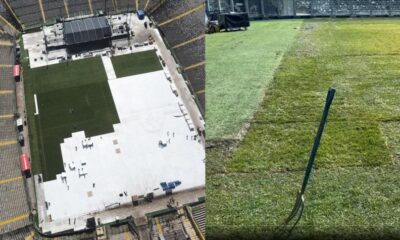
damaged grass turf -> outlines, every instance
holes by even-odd
[[[247,134],[238,148],[233,150],[225,146],[220,154],[217,149],[213,149],[207,160],[207,189],[208,203],[207,207],[208,235],[221,229],[229,235],[229,230],[233,234],[240,228],[275,229],[288,214],[300,183],[317,127],[326,89],[331,86],[337,88],[337,95],[315,164],[316,170],[311,182],[305,212],[294,234],[308,235],[338,232],[346,235],[379,232],[391,232],[400,226],[398,205],[400,201],[397,183],[400,179],[396,174],[399,170],[396,142],[400,135],[396,128],[399,124],[400,114],[400,100],[398,96],[400,68],[400,52],[397,46],[400,42],[400,19],[367,19],[347,20],[324,19],[320,20],[306,20],[292,48],[286,53],[277,70]],[[209,60],[207,65],[214,65]]]

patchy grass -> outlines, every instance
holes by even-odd
[[[332,108],[326,133],[323,139],[320,154],[320,160],[316,162],[316,167],[343,166],[376,166],[392,162],[378,125],[379,120],[399,120],[400,112],[400,100],[397,96],[396,87],[400,87],[400,82],[395,74],[387,76],[384,68],[393,69],[400,57],[391,55],[387,57],[373,55],[364,57],[360,60],[359,56],[350,56],[335,44],[317,47],[314,55],[298,53],[303,45],[297,43],[287,55],[276,73],[274,81],[270,88],[249,132],[228,167],[234,171],[256,171],[280,168],[297,169],[303,166],[311,147],[321,114],[327,89],[331,86],[337,88],[337,96]],[[349,25],[355,25],[354,32],[357,32],[357,21],[318,21],[320,26],[311,34],[307,35],[309,42],[314,42],[315,47],[321,39],[320,35],[332,37],[324,39],[324,42],[342,42],[349,39],[341,39],[343,29],[349,29]],[[366,55],[371,54],[371,50],[364,50],[366,45],[376,43],[372,40],[375,35],[374,30],[360,48],[352,51],[359,53],[365,51]],[[353,48],[357,48],[352,42],[348,42]],[[332,30],[339,34],[331,34]],[[398,30],[400,36],[400,26]]]
[[[400,204],[400,191],[398,187],[398,167],[392,167],[319,169],[314,172],[305,197],[306,204],[303,216],[294,234],[303,234],[310,235],[320,232],[321,236],[335,233],[342,237],[351,234],[361,234],[365,231],[372,234],[382,233],[382,231],[398,231],[399,223],[398,217],[400,210],[397,206]],[[207,176],[207,226],[209,237],[218,236],[222,230],[226,230],[228,235],[246,230],[247,238],[253,234],[275,234],[278,228],[284,221],[291,211],[304,174],[301,170],[293,172],[256,174],[236,174]]]
[[[218,141],[207,141],[207,160],[206,175],[211,175],[221,173],[225,173],[226,171],[226,163],[231,160],[231,155],[230,153],[232,150],[239,142],[238,140],[226,140],[222,141],[220,140]]]
[[[88,59],[59,64],[41,68],[30,69],[24,64],[24,81],[30,136],[30,140],[32,160],[32,166],[34,174],[42,173],[45,181],[53,179],[64,170],[62,159],[60,144],[64,141],[64,138],[70,137],[72,132],[84,131],[87,137],[108,133],[113,131],[113,125],[119,122],[118,116],[108,84],[105,72],[100,58],[92,58]],[[35,116],[34,94],[37,95],[39,111],[39,115]]]
[[[112,62],[117,78],[129,76],[146,73],[155,71],[162,70],[162,68],[154,49],[149,51],[142,52],[112,57]]]
[[[232,160],[228,163],[227,167],[230,172],[262,172],[286,170],[299,170],[303,169],[307,163],[319,123],[313,123],[266,124],[253,124],[250,131],[241,145],[233,155]],[[318,154],[318,159],[315,163],[315,167],[320,168],[355,166],[377,166],[392,163],[385,144],[377,124],[360,122],[354,123],[330,121],[326,128]]]
[[[290,211],[300,184],[321,116],[327,90],[331,86],[337,88],[337,95],[334,101],[315,164],[312,184],[306,194],[306,208],[295,234],[323,238],[324,234],[357,235],[368,233],[390,233],[400,228],[397,206],[400,200],[397,183],[400,179],[396,173],[400,170],[398,163],[399,150],[398,146],[400,113],[400,100],[399,96],[400,52],[396,45],[400,44],[400,19],[361,19],[345,20],[322,19],[305,21],[292,47],[285,55],[274,75],[274,79],[267,87],[264,98],[243,141],[234,150],[226,146],[208,150],[207,169],[207,218],[210,231],[215,233],[236,234],[238,230],[249,229],[253,226],[260,231],[274,232]],[[215,103],[207,99],[210,106]],[[213,126],[208,119],[208,127]]]
[[[390,151],[392,159],[393,159],[393,164],[399,165],[400,163],[400,122],[398,121],[394,121],[390,122],[381,122],[380,125],[380,129],[384,137],[385,142]]]
[[[208,35],[206,41],[206,57],[207,61],[206,68],[207,79],[206,84],[207,91],[206,92],[207,104],[206,108],[207,124],[207,139],[234,138],[238,134],[244,123],[248,121],[252,117],[263,97],[264,91],[272,79],[275,70],[279,64],[283,55],[291,45],[298,31],[296,28],[301,26],[303,20],[284,20],[282,21],[264,21],[252,22],[250,28],[246,31],[223,33]]]

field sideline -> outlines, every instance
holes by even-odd
[[[327,89],[332,86],[338,90],[322,141],[311,183],[306,194],[306,205],[303,217],[295,231],[295,235],[321,238],[325,234],[339,234],[349,236],[368,234],[394,234],[400,227],[399,215],[400,191],[398,187],[400,125],[400,99],[398,95],[400,87],[400,49],[400,19],[316,19],[304,21],[292,45],[286,53],[275,72],[273,80],[269,83],[263,100],[244,139],[232,153],[230,143],[225,141],[224,135],[214,139],[215,147],[207,149],[207,206],[208,236],[225,234],[230,235],[248,231],[261,233],[267,230],[273,232],[289,213],[300,185],[322,111]],[[250,55],[246,60],[257,64],[263,61]],[[226,44],[235,52],[234,43],[227,39]],[[215,120],[212,115],[207,115],[208,125]],[[214,45],[213,38],[209,38],[207,45]],[[207,60],[207,65],[222,64]],[[253,27],[264,22],[254,22]],[[210,106],[214,103],[207,99]],[[270,35],[265,32],[265,39]],[[228,98],[229,103],[235,102]]]

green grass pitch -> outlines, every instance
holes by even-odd
[[[162,70],[162,68],[154,49],[149,51],[141,52],[132,54],[117,56],[112,57],[112,61],[117,78],[129,76],[151,72],[155,71]]]
[[[291,46],[297,32],[296,28],[301,25],[302,20],[282,20],[284,21],[252,22],[250,27],[247,31],[227,32],[219,34],[208,35],[206,41],[206,58],[207,63],[212,63],[206,65],[206,94],[207,104],[206,108],[207,134],[207,140],[222,138],[228,139],[236,136],[244,123],[248,121],[254,114],[263,98],[266,88],[273,78],[274,73],[287,49]]]
[[[62,161],[61,150],[59,144],[63,142],[63,139],[71,136],[71,133],[84,130],[87,137],[108,133],[113,131],[113,124],[119,123],[119,119],[107,81],[106,74],[102,62],[100,58],[93,58],[54,65],[47,67],[31,69],[26,65],[24,67],[24,82],[29,126],[32,161],[32,166],[34,174],[43,173],[44,180],[51,180],[64,169]],[[34,117],[35,108],[34,94],[38,95],[39,115]]]
[[[248,121],[250,126],[242,141],[232,150],[230,143],[225,140],[228,132],[213,128],[211,123],[219,121],[219,114],[225,114],[232,109],[213,109],[213,103],[223,107],[217,97],[224,98],[224,89],[206,91],[214,97],[207,99],[207,103],[215,112],[207,115],[207,124],[212,130],[214,147],[207,149],[207,212],[208,236],[225,234],[229,235],[241,232],[263,230],[274,232],[289,214],[300,186],[322,112],[326,94],[329,87],[334,87],[337,91],[315,164],[315,168],[306,195],[305,213],[294,233],[298,237],[304,236],[322,239],[321,233],[344,234],[394,233],[400,226],[400,197],[399,178],[400,100],[399,96],[400,80],[400,19],[367,19],[306,19],[296,30],[294,40],[275,69],[268,67],[273,72],[273,78],[267,86],[254,118]],[[258,66],[256,71],[262,71],[269,61],[269,52],[275,47],[264,48],[256,44],[257,58],[251,50],[246,56],[243,49],[237,47],[238,43],[224,34],[207,37],[207,51],[214,51],[225,37],[224,48],[230,49],[229,56],[239,55],[245,63],[242,68],[237,68],[232,74],[221,77],[223,86],[234,86],[249,73],[247,66]],[[219,71],[214,65],[225,66],[230,64],[230,58],[207,58],[207,71]],[[247,107],[241,105],[242,98],[232,98],[228,89],[225,106],[237,105],[236,112],[241,113]],[[275,32],[266,28],[264,33],[238,32],[237,37],[246,36],[249,40],[262,38],[257,34],[263,34],[266,40]],[[238,121],[234,115],[233,137],[245,121]],[[249,30],[261,28],[266,22],[254,22]],[[218,78],[207,78],[208,87],[217,84]],[[239,91],[254,90],[250,83],[247,88]],[[277,27],[281,21],[269,21]],[[226,70],[222,69],[220,73],[209,74],[216,77]],[[207,52],[207,56],[213,56],[214,52]]]

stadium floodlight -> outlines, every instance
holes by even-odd
[[[305,173],[301,189],[298,193],[294,206],[290,214],[283,224],[283,227],[289,226],[290,223],[294,220],[296,216],[298,216],[296,220],[290,229],[288,233],[288,237],[290,237],[291,233],[297,224],[300,220],[304,209],[304,196],[306,189],[311,173],[314,163],[315,159],[320,143],[321,139],[327,120],[328,114],[336,92],[336,89],[330,88],[327,95],[324,109],[321,120],[316,137],[315,137],[313,146],[308,163]]]

